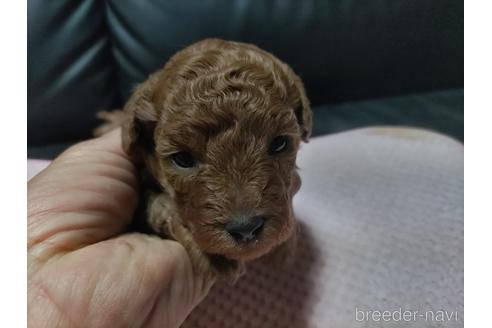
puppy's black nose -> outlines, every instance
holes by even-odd
[[[256,238],[261,231],[263,227],[265,219],[261,216],[250,217],[252,218],[241,217],[235,218],[230,221],[226,224],[225,229],[237,242],[247,242],[252,240]]]

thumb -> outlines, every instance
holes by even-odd
[[[122,252],[132,252],[120,257],[122,261],[121,265],[111,265],[108,270],[116,270],[123,276],[132,279],[132,284],[119,283],[118,286],[130,286],[139,293],[129,292],[124,295],[131,294],[135,296],[128,300],[128,304],[125,306],[126,310],[135,314],[134,323],[144,319],[141,326],[150,327],[179,327],[195,306],[199,304],[208,293],[215,280],[214,276],[199,273],[194,270],[188,254],[183,246],[176,241],[168,240],[163,240],[157,237],[139,234],[125,234],[105,242],[113,255],[118,247],[122,247]],[[150,308],[145,316],[139,310],[150,304]],[[146,295],[153,295],[148,302]],[[138,278],[131,273],[138,273]],[[92,246],[97,248],[100,243]],[[138,281],[141,286],[136,286]],[[127,249],[129,244],[131,251]],[[138,279],[145,276],[145,279]]]
[[[107,293],[108,286],[100,285],[94,289],[93,299],[97,299],[99,304],[105,304],[110,307],[118,303],[128,316],[126,319],[137,326],[150,327],[179,327],[196,305],[202,301],[209,291],[215,280],[212,276],[195,272],[185,248],[180,244],[174,241],[161,239],[154,236],[133,233],[123,235],[85,248],[71,254],[77,255],[77,261],[88,263],[84,258],[89,256],[94,267],[105,269],[98,271],[105,276],[91,280],[118,286],[118,292]],[[104,312],[94,315],[97,317],[101,314],[106,314],[111,311],[100,306],[97,310]],[[79,267],[78,263],[70,263],[69,268]],[[95,268],[90,272],[98,272]]]

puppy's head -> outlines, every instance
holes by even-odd
[[[300,142],[309,138],[311,127],[311,113],[302,83],[289,67],[270,54],[251,45],[217,40],[205,40],[189,47],[176,54],[164,68],[138,87],[125,108],[131,118],[124,127],[124,146],[127,151],[142,161],[149,172],[173,198],[180,220],[191,232],[195,240],[204,252],[238,260],[252,259],[264,254],[288,238],[293,231],[292,197],[300,185],[295,163]]]

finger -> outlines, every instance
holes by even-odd
[[[28,183],[28,247],[37,249],[37,255],[42,257],[73,250],[111,237],[120,233],[125,230],[131,219],[137,202],[137,181],[133,164],[121,148],[121,130],[116,130],[102,137],[81,143],[69,149],[58,158],[45,170]]]
[[[115,248],[108,244],[112,243],[118,244],[130,254],[120,257],[125,262],[121,265],[128,269],[126,275],[131,277],[134,272],[133,287],[137,281],[141,284],[137,289],[143,294],[151,293],[154,295],[152,305],[143,312],[135,311],[136,319],[145,319],[141,326],[150,327],[179,327],[195,306],[199,304],[208,293],[215,280],[211,275],[200,275],[194,271],[188,254],[182,245],[174,241],[161,239],[157,237],[138,234],[131,234],[121,236],[107,243],[114,253]],[[133,262],[129,265],[127,258],[132,258]],[[145,277],[145,280],[137,279],[136,274],[141,278]],[[130,301],[135,306],[135,298]]]
[[[95,143],[99,147],[108,151],[113,151],[129,159],[128,155],[124,151],[122,147],[121,128],[117,128],[95,139],[90,140],[89,143]]]
[[[130,322],[137,327],[178,327],[193,308],[205,297],[214,281],[209,277],[205,278],[194,273],[190,260],[183,246],[176,242],[142,234],[133,233],[124,235],[74,251],[49,263],[30,278],[31,286],[43,286],[42,291],[50,296],[51,303],[57,304],[57,310],[82,327],[110,326],[115,327],[125,326]],[[58,279],[51,279],[53,274],[59,274]],[[31,287],[31,293],[37,290]],[[103,324],[100,318],[104,318]]]

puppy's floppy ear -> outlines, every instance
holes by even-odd
[[[307,98],[303,83],[299,77],[295,76],[294,80],[294,84],[296,89],[297,96],[295,100],[295,104],[294,113],[299,124],[301,132],[301,137],[304,142],[308,142],[310,136],[312,131],[312,113],[309,102],[308,98]]]
[[[154,82],[152,78],[138,86],[126,104],[124,110],[127,115],[127,121],[123,124],[122,139],[123,149],[130,155],[134,157],[137,162],[143,160],[146,155],[151,155],[155,152],[154,131],[158,120],[157,113],[152,102]]]

